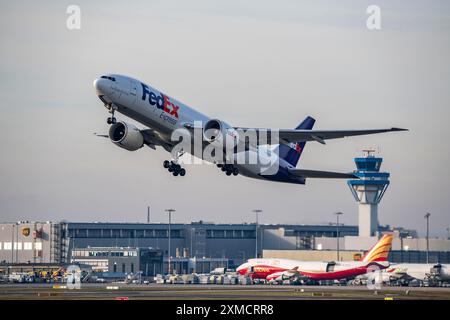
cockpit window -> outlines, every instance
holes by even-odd
[[[105,76],[101,76],[102,79],[107,79],[115,82],[117,80],[113,77]]]

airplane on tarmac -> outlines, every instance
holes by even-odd
[[[434,264],[418,263],[397,263],[391,265],[383,271],[382,275],[383,281],[402,280],[410,281],[416,279],[421,281],[425,281],[429,280],[434,281],[441,281],[446,282],[450,281],[450,264],[442,264],[438,263]]]
[[[302,261],[286,259],[273,259],[269,258],[261,259],[250,259],[245,263],[239,266],[236,270],[240,275],[247,275],[254,279],[262,279],[271,282],[281,282],[288,279],[311,280],[315,281],[322,280],[329,280],[352,279],[359,275],[366,274],[373,271],[386,269],[389,265],[387,258],[391,247],[393,236],[392,234],[386,234],[358,261],[348,261],[344,262],[338,261],[327,262],[315,261]]]
[[[260,128],[244,128],[234,127],[221,120],[211,118],[166,95],[141,81],[123,75],[109,74],[96,79],[93,84],[97,95],[111,114],[106,121],[110,124],[109,135],[98,135],[110,139],[115,145],[130,151],[135,151],[146,145],[153,149],[160,146],[172,154],[172,160],[164,161],[163,166],[175,176],[184,176],[186,171],[179,163],[179,157],[187,152],[201,159],[207,160],[203,153],[210,145],[219,147],[215,150],[222,150],[224,155],[208,161],[214,163],[229,176],[240,174],[247,177],[296,184],[305,184],[306,178],[339,178],[343,179],[356,178],[352,173],[345,173],[298,169],[297,164],[307,141],[315,141],[325,145],[325,140],[353,136],[407,130],[399,128],[360,130],[313,130],[315,119],[308,117],[294,129],[271,130]],[[173,141],[172,135],[178,130],[190,133],[188,145],[195,144],[195,130],[200,130],[201,134],[200,154],[189,148],[176,149],[179,140]],[[115,117],[116,111],[137,121],[148,128],[140,129],[123,121],[117,121]],[[238,160],[243,158],[247,159],[256,156],[258,161],[253,163]],[[254,140],[246,140],[244,133],[255,133]],[[279,145],[272,150],[267,146],[272,144]]]

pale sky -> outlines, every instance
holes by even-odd
[[[134,1],[0,1],[0,134],[2,138],[0,162],[0,216],[2,221],[31,220],[108,221],[145,222],[147,205],[151,204],[152,222],[166,221],[165,208],[175,208],[174,222],[205,221],[235,223],[254,221],[253,208],[262,208],[261,223],[328,223],[334,220],[333,212],[342,211],[344,224],[357,224],[357,205],[343,180],[309,180],[305,186],[271,183],[240,177],[228,177],[213,166],[188,166],[185,178],[173,177],[161,165],[170,155],[164,151],[145,148],[131,153],[92,135],[107,132],[106,111],[91,86],[94,79],[103,73],[121,73],[140,79],[204,113],[236,126],[282,128],[293,128],[308,115],[316,117],[316,129],[351,129],[397,127],[410,128],[409,132],[330,140],[326,146],[308,142],[298,166],[309,169],[347,171],[354,169],[353,159],[363,148],[376,147],[384,158],[382,169],[391,172],[391,184],[379,208],[379,223],[416,229],[423,233],[425,226],[424,213],[431,212],[431,235],[445,236],[450,223],[450,156],[448,123],[450,116],[450,1],[245,1]],[[371,3],[381,7],[382,30],[370,32],[366,27],[366,9]],[[70,3],[81,7],[81,30],[68,31],[66,8]]]

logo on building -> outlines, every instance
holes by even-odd
[[[30,234],[30,228],[22,228],[22,235],[26,236],[27,238]]]

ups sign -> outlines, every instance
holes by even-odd
[[[27,237],[30,235],[30,228],[22,228],[22,234]]]

